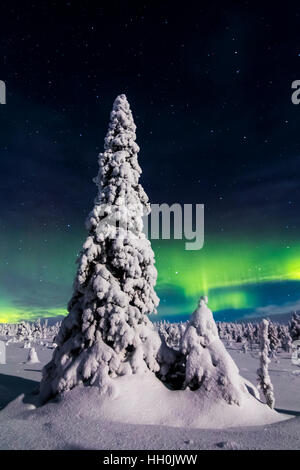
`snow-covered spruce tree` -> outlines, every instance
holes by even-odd
[[[269,343],[270,357],[276,358],[278,348],[280,343],[278,336],[278,332],[277,325],[269,320],[268,325],[268,331]]]
[[[281,331],[280,335],[281,339],[281,346],[284,351],[290,353],[292,349],[292,339],[290,335],[288,326],[284,325],[281,325]]]
[[[269,356],[270,350],[270,343],[268,334],[269,322],[264,319],[260,325],[260,367],[257,371],[258,377],[258,388],[261,389],[265,397],[267,405],[271,408],[274,408],[275,401],[274,397],[273,388],[269,374],[268,370],[268,366],[270,362]]]
[[[204,393],[208,393],[216,398],[222,398],[230,404],[241,404],[243,393],[248,393],[244,380],[239,374],[239,370],[231,357],[228,353],[219,337],[217,327],[211,311],[207,306],[207,297],[201,297],[198,308],[194,311],[184,334],[181,344],[181,351],[186,357],[185,381],[184,386],[194,390],[204,391]]]
[[[17,340],[22,341],[30,337],[31,330],[30,329],[30,325],[28,322],[22,321],[18,324],[16,336]]]
[[[289,324],[290,336],[291,334],[292,341],[299,340],[300,338],[300,315],[298,315],[295,311],[292,315],[292,319],[290,323]]]
[[[115,100],[111,114],[108,132],[105,139],[104,152],[99,155],[99,174],[94,180],[99,190],[93,208],[87,219],[87,228],[89,233],[78,260],[79,265],[74,284],[74,293],[68,305],[69,314],[64,320],[55,341],[57,345],[51,361],[44,367],[42,380],[40,386],[40,398],[42,402],[57,394],[70,389],[80,383],[97,384],[103,392],[110,389],[111,379],[116,376],[149,370],[158,371],[157,353],[161,345],[160,336],[154,328],[147,315],[156,311],[159,300],[154,291],[157,274],[154,264],[154,255],[149,242],[143,232],[143,222],[142,217],[150,212],[148,198],[139,182],[141,171],[137,158],[139,148],[135,141],[136,137],[136,128],[129,105],[125,95],[120,95]]]
[[[243,353],[244,353],[246,354],[248,350],[248,343],[247,341],[243,341],[242,345],[242,349]]]
[[[253,350],[254,340],[254,327],[251,323],[247,323],[247,326],[246,337],[251,350]]]
[[[29,349],[29,351],[27,359],[27,363],[31,364],[38,363],[40,362],[37,355],[36,351],[34,347],[33,347]]]

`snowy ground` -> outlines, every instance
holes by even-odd
[[[127,382],[123,385],[136,391],[135,395],[127,393],[128,403],[124,403],[124,396],[116,399],[116,405],[113,415],[97,395],[97,389],[94,387],[83,394],[79,386],[69,396],[58,403],[52,403],[40,408],[36,408],[36,395],[32,394],[32,390],[37,389],[43,364],[49,360],[53,351],[46,345],[34,344],[41,362],[37,364],[26,364],[28,349],[23,349],[23,343],[10,343],[7,347],[7,364],[0,366],[0,449],[175,449],[187,450],[198,449],[300,449],[300,369],[292,365],[289,355],[285,353],[280,354],[277,363],[273,359],[270,365],[270,373],[274,386],[276,402],[276,409],[282,413],[281,418],[296,415],[292,418],[271,425],[234,427],[225,429],[195,429],[187,426],[179,427],[180,419],[185,419],[185,411],[180,408],[181,392],[176,392],[177,407],[173,417],[165,410],[159,409],[159,403],[153,409],[153,397],[149,400],[149,394],[143,392],[141,385],[137,379],[133,378],[134,383]],[[255,384],[258,364],[257,352],[241,353],[237,344],[227,349],[239,367],[241,375]],[[151,423],[151,416],[159,416],[161,412],[161,423],[174,423],[169,426],[147,424],[130,424],[131,416],[135,416],[138,423]],[[132,410],[122,418],[122,424],[118,421],[124,408]],[[90,405],[99,399],[99,413]],[[166,401],[170,393],[175,393],[164,390]],[[146,389],[153,388],[153,384],[149,383]],[[197,404],[193,403],[197,417]],[[210,421],[215,418],[211,416]]]

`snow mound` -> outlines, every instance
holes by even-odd
[[[33,412],[42,416],[51,409],[55,408],[54,418],[56,427],[60,427],[59,420],[63,426],[65,416],[74,412],[74,409],[80,410],[80,419],[86,422],[106,422],[142,425],[162,425],[166,426],[188,428],[221,429],[238,426],[249,426],[270,424],[288,419],[293,416],[279,414],[249,394],[244,396],[240,406],[230,405],[221,398],[213,394],[209,396],[205,393],[198,393],[188,390],[170,390],[150,372],[130,375],[112,379],[112,387],[104,394],[100,392],[98,387],[80,385],[70,391],[63,393],[60,397],[55,399],[55,407],[52,401]]]
[[[287,419],[287,415],[282,415],[271,409],[248,393],[243,396],[240,406],[230,405],[218,396],[207,395],[205,391],[196,393],[190,390],[168,390],[151,372],[144,374],[136,374],[115,379],[118,384],[112,395],[98,398],[96,389],[90,389],[89,394],[87,412],[91,413],[90,403],[95,399],[99,403],[92,409],[95,413],[95,408],[99,408],[99,412],[105,419],[117,422],[136,424],[155,424],[179,427],[206,428],[223,428],[237,426],[247,426],[269,424]],[[80,400],[80,395],[75,400]],[[83,392],[78,390],[79,395]],[[84,394],[81,400],[84,401]]]

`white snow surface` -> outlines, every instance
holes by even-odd
[[[52,351],[45,345],[34,344],[41,364],[26,364],[27,353],[22,343],[12,342],[7,345],[7,364],[0,365],[0,428],[0,449],[232,449],[300,449],[300,405],[299,392],[300,378],[286,353],[280,353],[278,363],[272,361],[269,368],[276,398],[276,404],[283,412],[278,413],[250,395],[243,399],[240,406],[230,405],[222,399],[216,401],[214,396],[203,397],[198,392],[169,390],[151,372],[119,377],[112,380],[113,385],[109,393],[100,395],[98,387],[78,386],[39,408],[37,395],[30,393],[38,388],[42,366],[48,361]],[[244,377],[254,384],[258,360],[258,351],[245,354],[238,350],[241,346],[237,344],[228,350]]]
[[[81,387],[77,390],[64,395],[62,402],[71,402],[79,404],[80,410],[88,418],[97,415],[99,419],[103,419],[121,423],[159,425],[200,428],[206,429],[236,426],[269,424],[286,419],[286,416],[270,410],[266,405],[257,400],[249,394],[240,407],[233,405],[229,405],[221,399],[217,399],[213,394],[208,398],[205,391],[201,394],[188,390],[169,390],[150,372],[131,375],[114,379],[115,387],[110,395],[100,396],[96,387]],[[92,402],[94,406],[90,407]]]

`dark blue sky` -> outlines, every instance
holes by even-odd
[[[178,7],[172,2],[104,2],[40,2],[28,5],[3,1],[1,5],[0,77],[7,85],[7,105],[0,105],[0,201],[1,253],[0,286],[3,302],[2,310],[30,309],[52,298],[57,288],[62,291],[58,302],[52,301],[49,310],[62,307],[69,294],[64,285],[72,285],[72,269],[63,272],[61,257],[65,254],[64,264],[73,263],[75,248],[70,253],[65,247],[67,237],[72,235],[72,247],[80,247],[84,234],[84,219],[91,206],[96,191],[91,179],[97,172],[97,155],[102,148],[112,102],[118,93],[126,93],[133,110],[140,148],[140,163],[143,169],[142,182],[152,203],[205,203],[206,236],[226,241],[251,239],[263,243],[271,238],[296,243],[299,238],[300,170],[299,127],[300,107],[291,103],[291,82],[300,78],[300,7],[293,3],[279,4],[244,2],[235,3],[194,2]],[[44,282],[42,300],[35,282]],[[56,287],[51,288],[55,269],[58,278]],[[19,299],[20,290],[28,292],[28,297]]]

